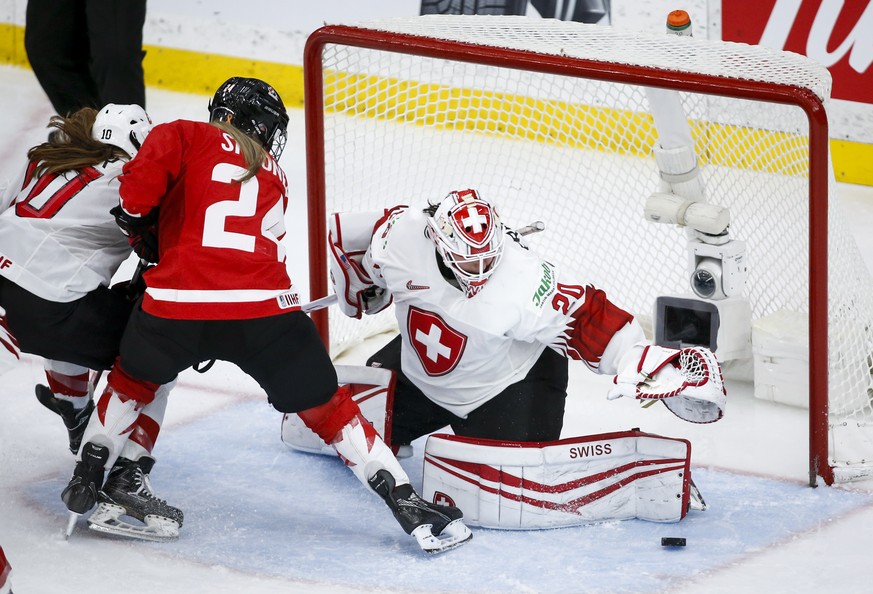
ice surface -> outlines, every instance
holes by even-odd
[[[59,495],[73,468],[62,424],[33,398],[33,385],[44,378],[40,359],[29,357],[0,381],[0,542],[13,566],[12,582],[16,593],[74,592],[105,594],[130,590],[177,594],[240,592],[342,594],[355,592],[416,593],[672,593],[763,592],[868,592],[868,558],[873,548],[873,485],[865,483],[836,488],[806,487],[807,412],[753,399],[750,386],[729,381],[730,402],[724,421],[697,427],[676,419],[662,406],[641,410],[633,400],[605,401],[605,382],[579,365],[571,365],[571,396],[567,408],[566,436],[638,427],[646,431],[691,439],[694,478],[711,508],[670,526],[634,521],[546,531],[514,532],[475,529],[472,543],[441,556],[425,556],[399,527],[379,499],[365,490],[335,458],[295,453],[280,443],[280,414],[270,408],[256,384],[231,365],[219,364],[205,375],[185,371],[170,400],[152,479],[157,494],[186,511],[181,539],[172,543],[149,543],[105,538],[87,531],[82,520],[68,542],[62,536],[67,514]],[[0,140],[0,180],[13,175],[25,149],[43,138],[51,108],[28,70],[0,66],[0,108],[5,130]],[[291,181],[292,201],[287,242],[293,278],[306,290],[303,139],[302,113],[294,112],[283,166]],[[839,187],[868,265],[873,265],[873,189],[843,186]],[[207,98],[149,90],[148,109],[156,123],[176,118],[205,119]],[[360,363],[385,340],[383,335],[345,354],[342,363]],[[421,484],[421,440],[413,458],[402,461],[414,484]],[[687,537],[686,548],[661,548],[661,536]]]

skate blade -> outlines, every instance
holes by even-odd
[[[75,512],[69,512],[69,516],[64,536],[65,540],[69,539],[69,538],[74,530],[78,519],[82,515]]]
[[[445,552],[461,546],[471,540],[473,535],[467,526],[460,519],[454,521],[447,525],[440,535],[433,535],[431,531],[432,526],[429,523],[416,527],[411,534],[417,541],[422,550],[430,554],[437,554]]]
[[[119,519],[127,513],[125,507],[104,503],[100,503],[95,511],[88,520],[88,527],[93,531],[114,536],[157,542],[163,542],[177,539],[179,535],[179,523],[166,517],[151,515],[146,516],[143,524],[132,524]]]

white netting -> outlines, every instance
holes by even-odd
[[[518,227],[542,219],[548,229],[531,240],[534,248],[580,278],[605,289],[614,301],[647,322],[657,295],[687,293],[686,238],[682,229],[646,222],[642,215],[644,200],[658,188],[658,171],[651,150],[657,136],[643,87],[416,55],[328,43],[322,53],[326,211],[365,210],[401,203],[420,205],[451,190],[472,187],[499,204],[504,221]],[[749,269],[747,291],[755,319],[786,311],[804,314],[809,310],[809,120],[800,107],[720,96],[680,93],[692,132],[709,202],[730,208],[732,235],[747,242]],[[360,28],[564,56],[657,69],[716,75],[725,79],[725,95],[731,95],[731,78],[804,87],[826,102],[831,87],[826,69],[803,57],[756,46],[626,32],[569,22],[507,17],[430,16],[363,23]],[[829,387],[832,430],[845,424],[866,427],[872,422],[870,356],[873,344],[873,285],[844,221],[831,180],[829,203]],[[391,324],[393,311],[362,322],[345,320],[331,311],[332,350]],[[831,444],[831,464],[860,469],[873,452],[842,452],[838,439]]]

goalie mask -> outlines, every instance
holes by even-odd
[[[117,146],[126,152],[132,158],[136,155],[146,137],[152,128],[151,120],[143,108],[134,104],[107,104],[98,112],[91,130],[92,137],[100,142]]]
[[[427,234],[433,242],[445,265],[449,268],[468,297],[472,297],[479,292],[497,267],[503,254],[504,240],[503,226],[494,207],[473,189],[452,192],[436,206],[428,220]]]
[[[210,122],[220,121],[227,122],[258,141],[278,161],[285,147],[287,136],[288,114],[282,101],[275,89],[263,81],[255,78],[232,77],[219,87],[209,104]]]

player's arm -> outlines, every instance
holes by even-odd
[[[719,420],[723,415],[726,402],[726,394],[720,366],[715,356],[709,349],[702,347],[671,349],[649,344],[642,329],[632,316],[609,301],[604,292],[590,285],[584,287],[559,283],[551,304],[558,310],[569,314],[568,327],[558,341],[568,357],[585,361],[592,369],[602,374],[616,374],[614,387],[607,396],[611,399],[625,396],[648,402],[661,400],[669,410],[684,420],[697,423],[707,423]]]
[[[631,314],[612,303],[603,291],[591,285],[585,286],[563,282],[557,280],[549,304],[544,304],[544,314],[560,320],[560,326],[553,323],[552,327],[561,327],[564,331],[552,333],[553,340],[550,346],[572,359],[585,362],[593,371],[603,374],[613,374],[617,372],[622,357],[637,344],[645,343],[644,333]]]
[[[157,263],[159,259],[157,222],[159,213],[157,208],[142,216],[135,216],[126,212],[120,204],[110,210],[123,234],[127,237],[130,245],[139,258],[149,263]]]
[[[185,143],[182,137],[182,126],[171,123],[156,126],[147,136],[135,158],[126,163],[119,178],[120,186],[120,204],[124,212],[133,217],[142,217],[159,207],[161,200],[167,192],[170,184],[178,175],[182,166],[181,158]]]
[[[28,173],[32,170],[29,162],[26,167],[22,168],[15,178],[9,179],[0,179],[0,213],[6,210],[12,205],[21,189],[26,186],[30,179],[26,179]]]
[[[146,138],[136,157],[124,165],[122,174],[119,178],[120,186],[119,190],[120,202],[111,212],[122,231],[126,236],[135,253],[142,259],[151,262],[158,262],[158,223],[160,202],[167,191],[171,180],[177,175],[181,168],[182,140],[179,130],[175,127],[167,125],[159,125],[154,128]]]

